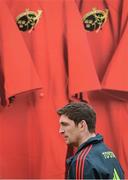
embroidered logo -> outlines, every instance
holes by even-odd
[[[102,152],[102,154],[105,159],[116,158],[115,154],[112,152],[110,151],[106,151],[108,152]]]
[[[24,12],[20,14],[16,17],[16,22],[20,31],[27,31],[31,32],[35,27],[39,21],[40,18],[42,14],[42,10],[37,10],[37,14],[35,11],[29,11],[29,9],[26,9],[25,12]]]
[[[83,20],[84,26],[87,31],[94,31],[98,32],[101,28],[102,29],[103,24],[105,23],[108,17],[108,9],[102,10],[98,10],[95,8],[93,8],[92,11],[89,12],[83,16]]]

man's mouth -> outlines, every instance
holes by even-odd
[[[69,136],[64,136],[64,139],[67,139],[68,137]]]

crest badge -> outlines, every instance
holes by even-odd
[[[24,12],[20,14],[16,17],[16,22],[18,27],[20,31],[24,31],[25,33],[25,31],[32,32],[30,31],[34,30],[35,26],[37,25],[42,14],[42,10],[37,10],[37,12],[33,11],[29,11],[29,9],[26,9],[25,12]]]
[[[84,15],[82,21],[83,19],[84,26],[87,31],[95,31],[97,32],[102,29],[102,27],[107,20],[108,16],[108,9],[103,10],[99,10],[95,8],[93,8],[92,11],[91,11]]]

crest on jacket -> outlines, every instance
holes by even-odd
[[[108,17],[108,9],[103,10],[99,10],[95,8],[93,8],[92,11],[89,12],[83,16],[83,20],[84,26],[87,31],[94,31],[98,32],[102,27],[103,25],[106,21]]]
[[[27,31],[31,32],[35,27],[39,21],[40,18],[42,14],[42,10],[37,10],[37,12],[33,11],[29,11],[29,9],[26,9],[25,12],[24,12],[20,14],[16,17],[16,22],[20,31]]]

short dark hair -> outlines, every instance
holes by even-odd
[[[79,122],[81,122],[81,120],[85,120],[87,124],[89,132],[95,132],[96,118],[96,113],[93,109],[88,103],[82,102],[73,102],[71,103],[66,105],[57,111],[57,112],[60,116],[63,115],[67,116],[69,119],[73,120],[76,125],[78,125]]]

